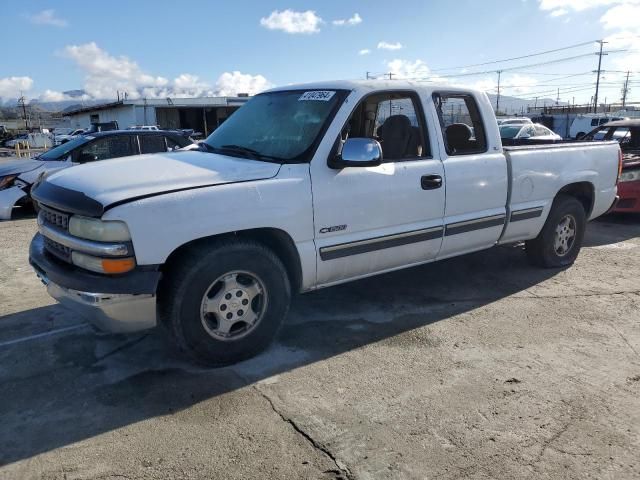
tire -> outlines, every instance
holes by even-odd
[[[524,242],[528,259],[534,265],[547,268],[554,268],[565,267],[573,264],[578,255],[582,245],[586,224],[586,214],[582,203],[572,196],[560,194],[555,198],[548,217],[539,235],[535,239]]]
[[[257,242],[239,240],[234,242],[221,241],[192,248],[179,257],[160,288],[158,302],[160,322],[168,331],[181,350],[198,363],[210,366],[222,366],[232,364],[252,357],[266,348],[276,336],[288,312],[291,298],[291,286],[286,270],[280,259],[270,250]]]

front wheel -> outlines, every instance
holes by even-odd
[[[267,347],[276,335],[288,311],[291,296],[289,280],[285,268],[280,260],[272,251],[257,243],[240,240],[236,242],[218,242],[208,246],[195,247],[181,256],[174,265],[161,289],[158,302],[161,322],[169,331],[180,348],[199,363],[214,366],[228,365],[252,357]]]
[[[549,215],[541,232],[536,238],[525,243],[527,256],[532,264],[539,266],[550,268],[564,267],[573,264],[578,255],[582,245],[586,224],[586,214],[582,203],[574,197],[566,195],[559,195],[554,201]]]

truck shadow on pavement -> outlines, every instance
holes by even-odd
[[[584,243],[584,247],[602,246],[625,241],[634,238],[640,237],[640,213],[614,213],[599,218],[592,222],[588,225]],[[595,228],[588,228],[594,224],[598,226]]]
[[[75,443],[145,419],[173,414],[194,405],[281,373],[348,352],[475,309],[511,295],[531,296],[527,289],[557,274],[558,270],[536,269],[528,265],[521,247],[507,246],[346,284],[297,297],[277,342],[267,351],[255,358],[231,367],[216,369],[201,368],[186,362],[158,332],[131,335],[98,335],[87,326],[61,334],[0,348],[0,416],[3,425],[0,434],[0,466]],[[0,318],[1,325],[10,325],[16,316],[47,317],[59,315],[63,307],[53,305]],[[423,355],[430,355],[427,343]],[[82,324],[76,317],[72,323]]]

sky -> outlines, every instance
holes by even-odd
[[[63,92],[82,89],[89,99],[115,99],[118,93],[126,91],[130,98],[252,94],[273,86],[332,79],[359,79],[391,73],[392,78],[471,86],[496,94],[499,69],[501,94],[530,99],[559,97],[562,102],[588,103],[595,91],[598,39],[606,39],[600,101],[619,101],[626,71],[631,70],[629,101],[640,101],[640,0],[430,0],[407,0],[395,2],[372,0],[325,0],[321,2],[295,0],[175,1],[153,0],[95,2],[81,1],[3,0],[0,44],[4,46],[0,72],[0,100],[4,103],[24,94],[27,99],[50,101],[69,99]],[[563,48],[571,48],[507,62],[479,64]]]

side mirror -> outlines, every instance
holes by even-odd
[[[527,139],[531,138],[531,135],[527,133],[522,134],[519,138],[522,139]]]
[[[78,159],[78,163],[82,164],[85,163],[92,162],[98,160],[98,157],[95,155],[87,153],[83,153],[79,155]]]
[[[341,154],[337,155],[329,160],[328,167],[335,169],[340,169],[348,167],[364,167],[377,166],[382,163],[383,156],[380,144],[377,140],[368,138],[349,138],[343,145]]]

